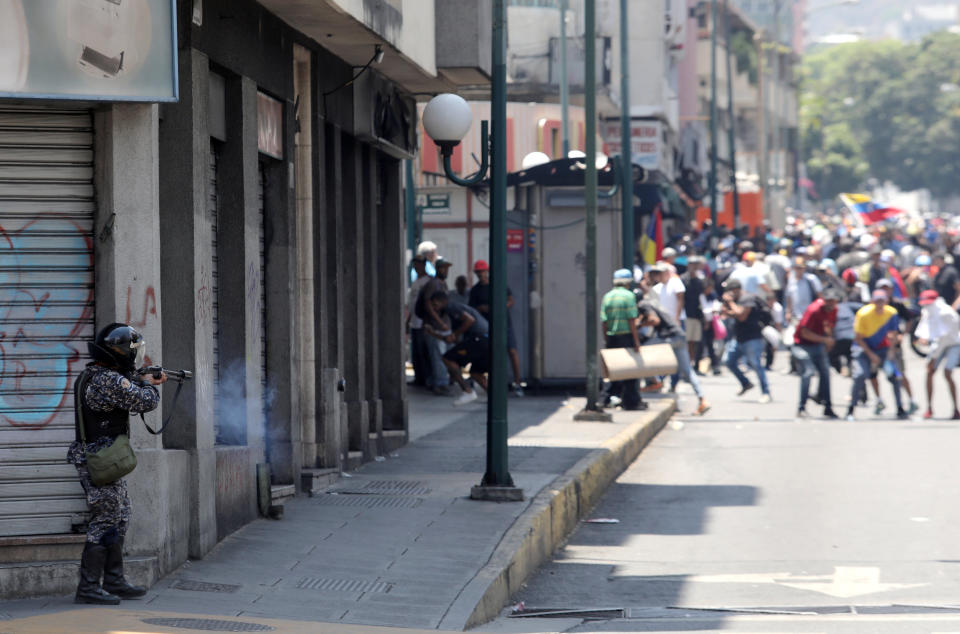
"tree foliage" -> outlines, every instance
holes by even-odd
[[[929,188],[935,196],[960,195],[960,35],[941,31],[915,45],[893,41],[863,42],[825,48],[810,54],[804,61],[800,121],[804,158],[811,178],[823,198],[858,188],[868,177],[895,182],[903,189]]]

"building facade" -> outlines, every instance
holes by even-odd
[[[129,573],[139,582],[151,583],[190,557],[201,557],[225,536],[288,496],[322,486],[324,480],[406,442],[408,425],[403,367],[404,220],[401,192],[401,164],[417,152],[415,93],[435,93],[486,80],[488,68],[489,3],[334,0],[177,0],[168,29],[179,77],[174,98],[21,95],[0,83],[0,341],[0,485],[0,595],[7,598],[73,590],[82,537],[87,507],[74,470],[65,461],[66,446],[74,439],[72,381],[86,362],[86,345],[100,326],[123,320],[144,332],[151,363],[194,370],[175,405],[170,384],[164,387],[163,409],[146,417],[152,427],[172,413],[173,421],[161,437],[148,434],[137,419],[130,423],[139,466],[128,478],[135,510],[126,544]],[[79,64],[102,79],[131,60],[110,66],[111,55],[94,53],[78,47]],[[472,52],[463,50],[471,35],[478,43]]]

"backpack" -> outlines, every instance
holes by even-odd
[[[774,319],[772,310],[768,303],[758,296],[756,296],[752,310],[757,311],[757,316],[760,329],[774,324]]]

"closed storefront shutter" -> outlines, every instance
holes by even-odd
[[[94,161],[92,116],[88,110],[0,105],[0,536],[65,533],[86,514],[86,503],[73,466],[65,462],[67,447],[75,439],[72,382],[88,360],[87,343],[94,338],[94,286],[93,233],[95,204],[93,180]]]
[[[218,166],[219,155],[213,139],[211,138],[207,177],[207,205],[208,215],[211,225],[211,248],[212,260],[211,264],[212,290],[213,354],[212,358],[213,378],[213,416],[216,444],[223,444],[224,440],[219,415],[220,383],[220,334],[219,317],[220,313],[219,290],[220,283],[218,245],[219,219]]]

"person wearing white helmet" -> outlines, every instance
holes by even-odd
[[[425,262],[425,274],[433,278],[436,274],[435,263],[438,257],[437,251],[438,247],[434,242],[427,240],[422,242],[418,245],[416,255],[424,258]],[[415,271],[411,271],[411,282],[417,279]]]

